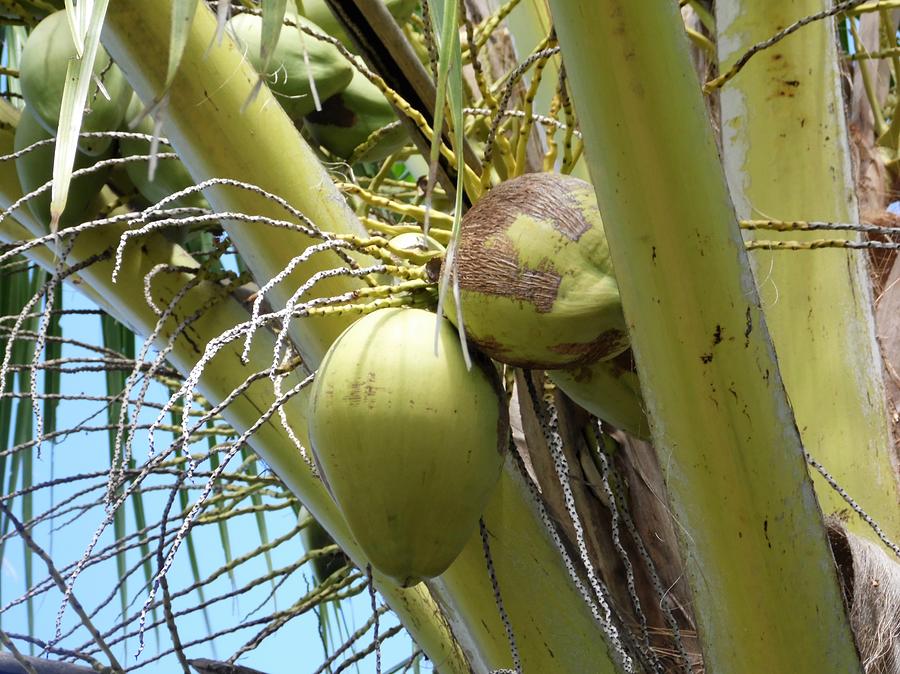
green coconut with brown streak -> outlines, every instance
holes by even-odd
[[[374,567],[406,587],[444,572],[477,529],[478,520],[499,477],[508,442],[508,411],[494,365],[479,355],[471,370],[466,367],[457,333],[449,322],[421,309],[399,308],[378,310],[361,318],[338,337],[321,363],[310,395],[309,434],[316,461],[329,489],[360,546]],[[434,350],[436,326],[439,350]]]
[[[398,121],[395,110],[381,91],[360,72],[356,70],[350,83],[343,91],[323,102],[322,109],[306,115],[306,128],[314,141],[339,158],[350,159],[358,148],[369,139],[372,134]],[[401,125],[396,125],[387,129],[374,145],[356,159],[362,162],[382,161],[409,142],[408,131]]]
[[[456,259],[462,320],[468,338],[495,360],[516,366],[547,370],[575,367],[613,358],[628,347],[627,329],[594,190],[590,184],[568,176],[544,173],[524,175],[492,188],[463,216]],[[452,293],[448,293],[448,318],[458,323],[457,307]]]

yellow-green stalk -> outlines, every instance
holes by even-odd
[[[258,77],[241,51],[227,36],[221,43],[215,42],[216,18],[206,5],[199,3],[177,76],[161,109],[167,136],[196,181],[229,177],[254,184],[289,201],[316,225],[334,233],[365,234],[364,229],[333,185],[327,173],[267,87],[262,87],[253,103],[246,105]],[[106,47],[145,104],[162,97],[167,74],[172,4],[145,0],[118,0],[109,7],[103,38]],[[238,223],[223,223],[255,278],[265,282],[286,267],[292,258],[313,242],[298,232]],[[292,219],[282,207],[235,187],[215,187],[204,193],[217,211],[237,211],[284,219]],[[318,321],[312,329],[293,330],[291,334],[305,361],[316,366],[332,341],[353,320],[347,316]],[[273,306],[283,306],[297,287],[314,273],[342,265],[340,259],[331,252],[312,257],[270,293]],[[316,292],[333,296],[360,286],[363,282],[340,277],[324,281]]]
[[[786,396],[688,48],[676,3],[605,0],[581,3],[552,0],[551,5],[584,138],[587,158],[602,212],[649,415],[654,444],[666,481],[672,514],[676,521],[707,671],[728,673],[861,671],[822,518],[806,468],[800,437]]]
[[[876,340],[865,254],[831,248],[809,252],[755,251],[751,256],[765,313],[804,446],[893,538],[900,536],[900,493],[886,408],[881,360]],[[721,91],[723,153],[727,176],[739,217],[813,220],[856,223],[858,216],[833,23],[820,20],[755,56]],[[723,72],[753,44],[825,6],[823,0],[798,0],[789,4],[772,0],[721,0],[716,4],[719,54]],[[816,479],[817,495],[825,513],[844,511],[848,505],[825,481]],[[760,232],[750,235],[768,239],[858,238],[847,232],[784,233]],[[872,535],[871,528],[853,516],[847,525],[859,534]]]

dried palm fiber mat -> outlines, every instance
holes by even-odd
[[[900,565],[879,546],[847,531],[842,523],[832,519],[828,524],[829,538],[840,573],[840,578],[845,600],[849,606],[851,624],[863,662],[866,674],[900,674]]]

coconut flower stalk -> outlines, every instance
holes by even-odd
[[[806,468],[801,440],[788,403],[700,91],[676,3],[615,0],[573,3],[554,0],[551,4],[582,129],[588,162],[602,213],[648,411],[655,448],[665,472],[670,504],[676,519],[707,671],[750,672],[861,671],[822,518]]]
[[[881,361],[875,339],[871,292],[864,255],[848,250],[832,249],[803,252],[754,250],[751,258],[785,383],[805,447],[895,540],[900,536],[900,494],[887,415]],[[856,223],[858,216],[832,20],[814,23],[757,55],[721,92],[724,163],[739,217]],[[720,0],[717,7],[721,71],[753,45],[823,7],[819,0],[805,0],[788,4],[774,1]],[[848,232],[775,232],[759,230],[750,233],[749,239],[805,241],[826,238],[859,238]],[[827,514],[847,508],[840,495],[815,474],[818,499]],[[872,536],[871,528],[854,516],[847,525],[861,535]],[[791,143],[784,143],[784,134],[790,133]]]

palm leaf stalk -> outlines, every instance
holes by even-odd
[[[628,323],[657,456],[664,469],[670,504],[676,519],[707,671],[752,672],[861,671],[822,517],[805,464],[803,446],[784,389],[744,246],[676,5],[609,0],[578,3],[550,2],[582,128],[589,169],[597,192]]]
[[[900,485],[891,457],[893,449],[886,411],[882,366],[876,342],[870,286],[865,257],[848,250],[835,249],[791,256],[777,251],[755,251],[751,257],[784,381],[805,447],[868,512],[892,539],[900,538]],[[846,223],[859,222],[839,74],[833,21],[817,21],[760,53],[721,90],[724,164],[739,217],[817,220]],[[717,4],[720,59],[722,71],[757,42],[823,9],[820,0],[806,0],[793,4],[723,0]],[[816,474],[817,497],[827,513],[845,510],[846,502]],[[788,233],[754,232],[752,238],[821,239],[821,233]],[[871,529],[855,517],[847,523],[857,534],[872,535]],[[859,233],[831,231],[832,238],[859,238]],[[789,130],[793,142],[782,142]]]

